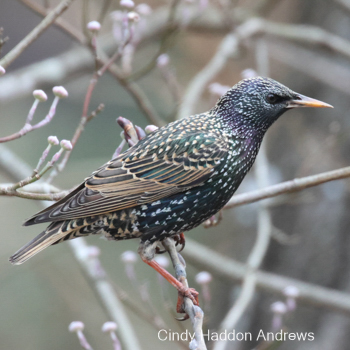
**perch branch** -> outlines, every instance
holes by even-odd
[[[196,343],[196,347],[189,346],[191,349],[194,348],[197,350],[206,350],[207,348],[204,339],[202,330],[204,314],[202,310],[199,306],[194,305],[190,298],[184,297],[184,308],[191,321],[192,326],[194,331]],[[175,242],[172,238],[167,238],[162,241],[163,245],[168,252],[173,265],[175,271],[176,277],[181,283],[188,287],[188,283],[186,277],[186,273],[184,264],[180,261],[179,254],[176,249]]]

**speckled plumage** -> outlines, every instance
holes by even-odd
[[[194,228],[219,211],[232,196],[253,164],[266,130],[288,107],[288,102],[302,99],[299,95],[271,79],[265,78],[254,78],[241,81],[225,94],[209,112],[195,115],[171,123],[155,131],[143,139],[136,145],[98,169],[68,196],[26,221],[25,225],[47,222],[52,222],[46,230],[16,253],[9,259],[14,263],[22,263],[38,252],[50,245],[79,236],[100,233],[113,240],[126,239],[140,237],[143,249],[166,237]],[[270,102],[272,94],[277,101]]]

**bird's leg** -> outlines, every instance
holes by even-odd
[[[185,262],[180,254],[176,251],[175,241],[171,238],[166,238],[161,242],[167,252],[168,251],[174,267],[176,274],[176,278],[163,268],[155,261],[153,259],[157,246],[160,242],[152,242],[154,243],[140,241],[139,253],[143,261],[154,269],[159,273],[172,285],[178,290],[177,313],[185,313],[184,306],[184,297],[188,297],[192,301],[194,305],[199,305],[198,300],[198,292],[192,288],[189,288],[187,283],[185,267]],[[187,319],[188,317],[187,313],[183,320]]]
[[[181,295],[182,301],[180,305],[179,306],[179,301],[178,299],[178,303],[177,310],[179,310],[182,305],[183,299],[183,297],[187,297],[190,298],[195,305],[198,305],[198,292],[193,289],[194,288],[189,288],[178,280],[162,267],[155,261],[153,260],[149,260],[145,258],[141,255],[141,257],[143,261],[154,269],[160,274],[172,285],[177,289],[179,294],[179,298],[180,298]],[[181,309],[182,311],[177,311],[179,312],[185,312]]]
[[[180,249],[177,251],[181,252],[185,247],[185,242],[186,244],[185,237],[185,236],[183,232],[182,233],[172,236],[173,240],[176,242],[175,246],[181,245]],[[158,245],[155,249],[155,254],[164,254],[167,250],[165,249],[161,249]]]
[[[188,292],[190,292],[191,297],[190,298],[195,305],[199,305],[198,298],[198,293],[194,288],[189,288],[186,276],[186,269],[185,271],[186,264],[181,254],[177,252],[175,242],[177,241],[172,238],[167,238],[162,241],[163,245],[168,252],[172,261],[177,279],[186,288]],[[190,297],[184,293],[178,292],[177,311],[179,313],[186,313],[184,306],[184,297]],[[184,238],[183,232],[180,236],[180,239],[182,239],[181,243],[184,247]],[[177,320],[185,320],[190,317],[186,314],[183,318]]]

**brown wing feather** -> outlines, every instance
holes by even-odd
[[[156,147],[145,147],[146,142],[141,142],[115,159],[107,163],[96,171],[69,195],[53,205],[35,215],[23,224],[28,225],[44,222],[58,221],[96,215],[128,208],[141,204],[150,203],[200,184],[209,179],[221,158],[227,153],[224,142],[218,144],[217,137],[206,137],[203,147],[195,142],[196,147],[186,139],[193,140],[193,133],[182,140],[182,144],[188,146],[182,147],[181,152],[177,152],[179,148],[173,139],[166,143],[166,147],[160,149]],[[152,146],[152,141],[147,143]]]

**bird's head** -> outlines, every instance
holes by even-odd
[[[222,117],[231,121],[237,127],[243,127],[254,128],[265,131],[285,112],[289,109],[299,107],[333,107],[328,104],[315,99],[310,98],[295,92],[287,87],[272,79],[263,77],[253,77],[255,78],[244,79],[231,88],[228,92],[219,99],[215,108],[218,114]]]

